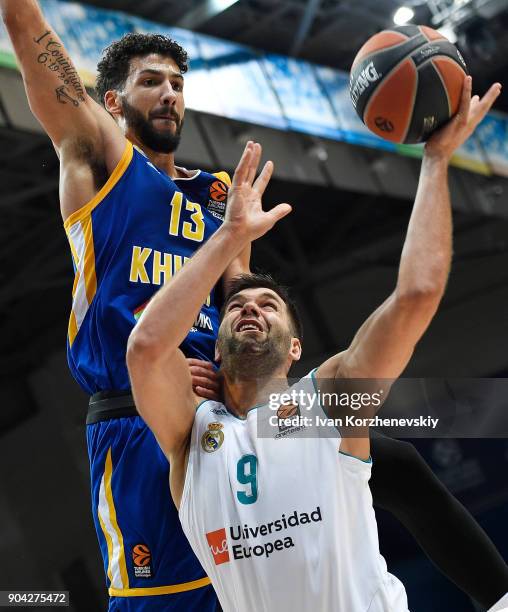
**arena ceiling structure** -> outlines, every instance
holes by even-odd
[[[326,165],[320,159],[320,141],[288,135],[283,149],[293,154],[301,149],[300,165],[321,175],[318,182],[295,180],[283,172],[273,180],[266,200],[270,202],[288,201],[294,204],[295,214],[255,247],[255,263],[261,268],[276,272],[286,283],[294,285],[307,327],[305,346],[309,364],[350,341],[350,335],[392,287],[418,175],[418,161],[397,156],[402,166],[394,165],[391,157],[358,147],[356,170],[365,169],[362,190],[340,186],[334,175],[346,158],[331,156]],[[129,13],[172,26],[184,27],[266,51],[280,53],[347,71],[357,50],[369,36],[393,25],[394,13],[404,5],[414,12],[413,22],[447,29],[456,39],[468,62],[479,92],[495,79],[504,82],[508,67],[508,0],[346,0],[191,0],[89,0],[86,4]],[[0,363],[4,377],[21,377],[37,365],[47,352],[64,347],[73,275],[70,255],[58,211],[58,160],[53,149],[33,118],[23,118],[21,130],[15,115],[26,103],[17,72],[3,69],[0,102],[0,174],[2,182],[0,237],[2,257],[0,272]],[[492,347],[489,338],[508,338],[508,180],[495,176],[490,178],[456,170],[451,180],[455,198],[475,201],[455,214],[455,268],[442,309],[413,361],[413,369],[423,374],[490,375],[508,371],[508,358],[502,344]],[[199,141],[225,150],[223,125],[244,136],[250,128],[219,118],[191,113],[185,129],[187,144],[180,157]],[[217,160],[231,172],[240,149],[239,141],[228,153],[228,160],[212,155],[196,162],[206,169],[217,170]],[[260,128],[248,133],[261,141],[272,156],[283,136]],[[495,108],[508,112],[506,90]],[[486,357],[470,362],[472,346]],[[438,341],[447,345],[438,353],[430,348]],[[284,170],[285,157],[282,152],[275,164]]]
[[[503,80],[508,66],[508,0],[192,0],[184,2],[177,0],[89,0],[87,4],[122,11],[167,24],[197,31],[268,51],[293,56],[348,71],[356,52],[367,39],[379,31],[393,26],[393,17],[401,7],[410,8],[414,14],[411,22],[442,29],[449,38],[456,40],[480,89],[493,80]],[[508,95],[506,91],[498,107],[508,110]]]

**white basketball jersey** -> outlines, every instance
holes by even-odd
[[[183,529],[194,551],[210,578],[225,612],[408,612],[405,590],[399,580],[388,573],[385,562],[379,551],[377,527],[368,483],[371,473],[371,464],[338,452],[340,439],[321,437],[306,437],[306,427],[286,428],[270,427],[271,437],[258,437],[258,428],[277,413],[267,406],[252,409],[244,420],[235,417],[220,403],[206,400],[198,408],[193,428],[186,476],[179,514]],[[294,388],[314,392],[312,379],[306,376]]]

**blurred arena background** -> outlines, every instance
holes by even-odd
[[[103,47],[127,31],[160,31],[177,39],[190,52],[191,69],[186,80],[187,116],[177,162],[188,167],[232,171],[245,141],[251,138],[263,143],[265,154],[275,161],[275,175],[265,202],[289,201],[295,212],[254,247],[254,266],[272,271],[294,288],[306,328],[302,373],[348,342],[360,323],[393,287],[405,228],[416,189],[421,148],[397,147],[370,135],[358,120],[348,98],[348,69],[357,50],[368,37],[404,18],[403,6],[413,12],[412,22],[439,28],[458,45],[471,70],[475,92],[481,93],[496,79],[506,85],[495,110],[455,158],[450,178],[455,224],[455,257],[448,291],[436,318],[418,348],[405,375],[423,377],[508,377],[508,111],[508,0],[236,0],[96,0],[79,4],[55,0],[40,0],[50,22],[60,34],[88,86],[93,86],[94,68]],[[1,178],[0,267],[0,459],[1,589],[69,589],[74,612],[106,609],[102,567],[90,513],[84,422],[87,399],[68,374],[64,348],[72,284],[72,264],[58,209],[58,161],[50,143],[31,114],[5,32],[0,29],[0,174]],[[478,519],[504,555],[508,559],[508,441],[503,439],[418,440],[416,444],[439,476]],[[391,571],[404,580],[413,612],[443,610],[470,612],[479,609],[439,574],[402,527],[392,517],[378,512],[381,548]]]

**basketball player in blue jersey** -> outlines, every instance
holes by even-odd
[[[148,301],[159,287],[169,280],[222,224],[229,178],[226,173],[213,174],[176,167],[174,157],[184,119],[183,77],[187,67],[187,54],[177,43],[161,36],[130,35],[109,47],[99,66],[98,91],[103,106],[95,102],[87,93],[59,37],[43,17],[36,0],[1,0],[2,15],[20,64],[31,108],[52,140],[61,164],[60,200],[62,213],[76,271],[68,336],[68,359],[71,372],[83,389],[92,396],[87,421],[87,439],[91,470],[92,510],[104,562],[112,610],[147,610],[215,612],[217,599],[211,585],[184,536],[166,485],[169,467],[154,438],[134,408],[125,360],[127,339]],[[206,298],[182,347],[190,362],[197,394],[214,397],[216,382],[210,378],[218,325],[217,295],[214,288]],[[249,247],[228,270],[226,277],[248,270]]]
[[[72,373],[83,389],[92,395],[87,423],[92,485],[92,509],[104,562],[112,610],[209,610],[215,603],[208,581],[184,539],[167,490],[168,463],[133,406],[125,363],[126,339],[153,293],[170,278],[221,224],[229,177],[188,171],[175,165],[173,152],[177,146],[184,118],[183,77],[186,67],[186,53],[172,41],[160,36],[128,35],[110,47],[98,67],[97,89],[102,107],[88,95],[61,41],[41,14],[36,0],[0,0],[0,8],[22,71],[31,108],[51,138],[61,162],[61,208],[76,270],[69,330],[68,355]],[[371,449],[377,463],[371,482],[375,503],[396,515],[446,574],[486,607],[503,588],[508,591],[508,571],[495,549],[462,506],[444,490],[411,445],[391,440],[375,440]],[[215,291],[211,291],[182,346],[191,366],[195,390],[200,396],[215,398],[218,387],[211,364],[218,321]],[[425,501],[446,508],[430,533],[428,529]],[[248,268],[246,251],[225,275],[234,275]],[[477,579],[479,568],[484,568],[489,580]],[[449,555],[467,541],[469,550]]]

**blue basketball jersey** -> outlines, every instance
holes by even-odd
[[[91,201],[68,218],[64,225],[70,244],[75,272],[72,307],[68,332],[68,361],[72,374],[84,390],[90,394],[104,390],[127,390],[130,386],[126,363],[126,349],[128,337],[147,303],[156,291],[176,273],[202,244],[218,229],[222,222],[230,179],[226,172],[213,175],[200,170],[190,178],[171,179],[167,174],[155,167],[143,153],[128,141],[122,158],[107,182]],[[186,356],[212,360],[219,322],[216,292],[212,291],[181,347]]]

